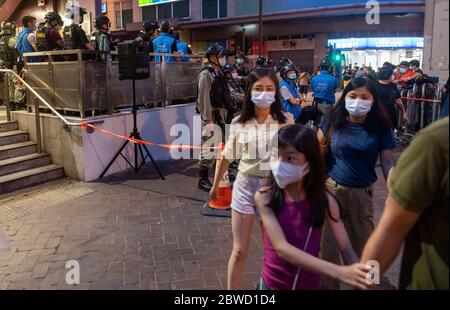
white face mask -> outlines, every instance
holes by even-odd
[[[238,73],[232,73],[231,75],[233,80],[237,80],[238,78]]]
[[[275,101],[275,92],[266,92],[252,91],[252,101],[255,105],[257,107],[261,109],[265,109],[271,107],[271,106]]]
[[[351,99],[347,98],[346,101],[346,108],[350,115],[357,117],[360,117],[369,113],[371,110],[373,102],[369,100],[362,100],[358,98],[356,99]]]
[[[272,173],[278,186],[282,189],[284,189],[288,186],[294,183],[301,181],[309,172],[309,167],[308,163],[302,166],[296,165],[282,161],[278,160],[270,162]]]
[[[226,58],[222,57],[223,58],[219,58],[219,63],[221,67],[224,67],[227,63]]]

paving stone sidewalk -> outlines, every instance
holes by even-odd
[[[0,289],[121,289],[130,290],[195,289],[222,290],[226,288],[227,261],[232,245],[231,225],[229,219],[211,218],[200,216],[200,209],[207,199],[207,194],[196,189],[197,165],[192,161],[164,163],[162,167],[167,176],[167,181],[160,181],[151,167],[143,169],[139,174],[126,173],[98,182],[82,184],[94,192],[53,206],[41,211],[0,225],[0,230],[6,235],[10,248],[8,252],[0,252]],[[262,256],[260,225],[255,225],[242,288],[253,291],[260,276]],[[78,260],[81,272],[81,284],[75,287],[66,284],[66,263],[70,260]],[[376,201],[377,215],[381,213],[386,195],[383,179],[376,184]],[[7,196],[0,196],[0,200],[21,197],[31,190],[26,190]],[[393,284],[396,280],[399,266],[395,266],[387,276]],[[60,183],[73,182],[61,179]],[[48,184],[36,189],[46,189]]]

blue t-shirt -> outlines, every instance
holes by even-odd
[[[286,111],[287,112],[291,113],[294,117],[295,121],[296,120],[301,116],[302,112],[301,106],[299,105],[295,105],[291,104],[289,100],[284,99],[286,98],[281,98],[283,99],[283,105]],[[293,82],[289,82],[283,79],[280,83],[280,89],[284,87],[285,87],[289,90],[294,99],[299,99],[299,95],[297,85]]]
[[[335,90],[338,86],[338,80],[334,77],[327,71],[321,71],[318,75],[314,76],[311,84],[314,91],[314,98],[321,99],[327,101],[332,104],[334,104],[336,100],[335,95]]]
[[[347,122],[345,127],[333,130],[329,155],[327,171],[329,176],[341,185],[354,188],[366,188],[377,182],[377,176],[375,168],[379,156],[382,151],[396,148],[396,144],[394,136],[391,130],[381,133],[368,132],[361,124]],[[328,130],[326,125],[322,125],[321,128],[326,136]]]

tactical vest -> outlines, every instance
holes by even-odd
[[[37,49],[39,52],[44,51],[50,51],[51,49],[48,40],[48,36],[50,32],[50,28],[46,27],[44,23],[43,23],[38,26],[38,27],[36,31],[36,43]]]
[[[9,35],[11,36],[1,36],[0,39],[0,59],[3,60],[4,64],[6,68],[11,69],[16,65],[18,58],[18,53],[16,49],[9,46],[9,40],[15,36],[13,35]]]
[[[76,27],[80,27],[78,25],[74,24],[72,24],[72,25],[64,27],[64,49],[67,50],[78,49],[80,48],[79,43],[80,40],[76,38]]]
[[[203,70],[208,70],[211,74],[213,81],[211,88],[210,98],[211,100],[211,104],[213,108],[221,108],[230,109],[233,104],[231,95],[227,80],[225,75],[218,73],[212,68],[204,68]]]

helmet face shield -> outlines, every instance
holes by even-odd
[[[66,17],[73,20],[74,23],[79,24],[83,23],[84,17],[87,13],[86,9],[75,5],[72,5],[66,12]]]

